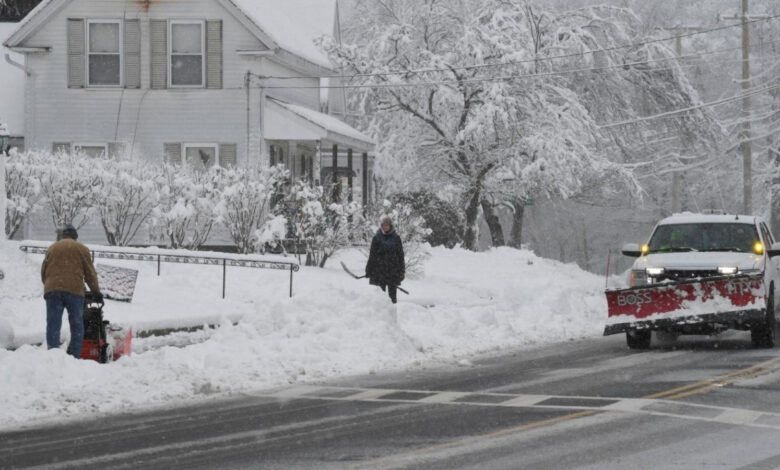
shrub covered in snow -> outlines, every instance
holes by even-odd
[[[150,216],[157,207],[160,200],[160,190],[154,183],[154,177],[158,174],[156,169],[147,164],[133,161],[119,161],[107,159],[93,161],[97,184],[94,191],[95,197],[92,204],[101,222],[109,245],[127,246],[142,227],[150,220]]]
[[[455,205],[440,198],[434,193],[426,191],[417,191],[406,193],[391,195],[390,200],[396,203],[409,206],[414,214],[420,216],[425,222],[425,226],[429,228],[431,232],[423,238],[432,246],[444,246],[448,248],[452,248],[463,241],[462,219],[459,208]]]
[[[267,240],[265,232],[271,233],[271,238],[275,238],[273,234],[278,234],[278,224],[265,225],[275,217],[272,211],[272,200],[274,195],[279,192],[280,187],[286,179],[287,171],[282,165],[270,168],[252,169],[220,169],[216,174],[218,182],[220,196],[219,201],[215,208],[215,214],[220,222],[226,226],[237,248],[239,253],[250,253],[258,251],[259,245]],[[284,237],[284,230],[280,235]]]
[[[74,154],[61,152],[55,154],[41,153],[39,158],[33,163],[37,165],[36,171],[40,176],[41,188],[45,203],[51,213],[53,225],[57,227],[67,224],[73,224],[77,229],[88,223],[91,206],[96,197],[95,193],[99,185],[98,176],[95,170],[94,162],[82,154]]]
[[[359,234],[363,225],[362,208],[357,202],[330,202],[330,196],[322,186],[312,186],[305,182],[299,181],[292,188],[289,199],[289,221],[296,242],[304,244],[306,252],[306,265],[323,267],[329,257],[337,251],[346,247],[357,241],[354,235]]]
[[[22,154],[12,151],[6,163],[6,221],[5,228],[7,237],[12,238],[20,227],[27,216],[32,213],[39,207],[41,192],[40,176],[38,172],[38,165],[31,164],[31,160],[40,158],[40,154]]]
[[[165,164],[162,168],[162,176],[155,179],[160,196],[160,205],[153,215],[153,228],[161,239],[166,240],[172,248],[196,249],[203,245],[211,232],[216,219],[215,209],[219,201],[217,170],[195,171],[183,166]]]

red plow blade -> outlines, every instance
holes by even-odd
[[[655,322],[667,323],[678,321],[699,321],[703,320],[722,321],[738,321],[743,318],[752,319],[766,307],[763,275],[740,275],[674,283],[651,285],[618,290],[606,291],[608,310],[608,320],[604,335],[621,332],[631,328],[651,328]]]

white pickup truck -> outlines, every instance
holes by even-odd
[[[625,332],[628,346],[634,349],[644,349],[650,347],[652,331],[662,331],[674,336],[681,334],[714,334],[729,329],[750,330],[753,347],[772,348],[775,343],[775,293],[780,284],[780,244],[776,242],[765,221],[759,217],[743,215],[718,215],[683,213],[660,220],[646,244],[625,244],[622,254],[637,258],[630,272],[631,288],[607,291],[608,319],[604,335]]]

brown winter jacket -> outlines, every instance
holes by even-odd
[[[46,253],[41,269],[41,274],[44,285],[44,294],[55,291],[65,291],[82,297],[85,295],[84,282],[86,282],[92,292],[100,292],[96,271],[91,260],[90,252],[84,245],[73,239],[64,238],[50,246]]]

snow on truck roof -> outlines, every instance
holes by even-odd
[[[687,212],[672,215],[659,221],[658,225],[701,223],[744,223],[755,224],[757,217],[752,215],[730,214],[704,214]]]

